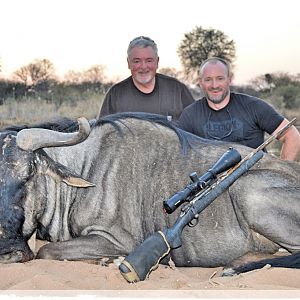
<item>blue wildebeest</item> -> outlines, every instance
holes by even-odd
[[[4,263],[29,261],[35,257],[26,243],[36,229],[38,238],[51,241],[39,250],[36,258],[67,260],[99,259],[103,257],[114,257],[126,255],[132,251],[150,235],[173,224],[178,216],[179,210],[170,215],[163,213],[162,202],[184,187],[191,172],[202,174],[229,148],[228,144],[205,140],[178,129],[162,117],[140,113],[132,114],[126,114],[108,116],[96,122],[90,122],[92,129],[90,133],[87,121],[80,120],[80,130],[74,130],[75,121],[68,125],[49,123],[26,129],[21,126],[2,130],[0,136],[0,179],[0,262]],[[202,212],[196,227],[183,229],[183,246],[171,251],[171,257],[177,266],[201,266],[205,267],[226,266],[236,259],[250,253],[274,253],[280,248],[284,248],[293,254],[282,258],[279,264],[288,267],[299,267],[300,231],[300,166],[296,163],[284,161],[266,154],[259,162]],[[252,149],[235,145],[243,157]]]

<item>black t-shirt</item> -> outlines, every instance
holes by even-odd
[[[266,102],[258,98],[243,94],[235,93],[231,93],[228,105],[220,110],[213,110],[208,106],[206,98],[203,98],[185,108],[180,117],[179,122],[179,127],[196,135],[209,139],[213,139],[239,143],[250,147],[255,148],[264,142],[264,132],[271,134],[280,124],[285,118],[277,112]]]
[[[154,90],[150,93],[144,93],[135,87],[131,76],[124,80],[112,86],[106,95],[100,112],[100,116],[121,112],[146,112],[160,114],[166,116],[172,116],[172,119],[177,120],[184,108],[194,102],[194,98],[188,88],[182,83],[176,79],[162,74],[156,74],[156,80]]]

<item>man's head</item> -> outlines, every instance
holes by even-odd
[[[200,69],[200,78],[199,83],[208,101],[210,101],[214,104],[220,104],[224,99],[228,99],[230,91],[230,86],[232,79],[232,74],[230,66],[228,62],[223,59],[217,57],[213,57],[206,60],[201,64]]]
[[[156,43],[151,39],[147,37],[141,36],[136,38],[131,41],[128,47],[127,53],[127,57],[128,67],[131,71],[132,76],[135,83],[143,85],[146,85],[152,82],[155,82],[155,75],[158,68],[159,57],[158,56],[158,51]]]

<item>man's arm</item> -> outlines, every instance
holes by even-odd
[[[282,137],[278,138],[280,139],[278,140],[282,142],[282,145],[280,157],[281,159],[286,160],[297,161],[299,157],[300,151],[300,134],[296,127],[295,126],[291,126]],[[288,119],[284,119],[282,122],[274,132],[275,133],[277,132],[288,123]]]

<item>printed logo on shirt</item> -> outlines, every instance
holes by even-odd
[[[232,120],[216,121],[209,121],[205,126],[206,137],[211,139],[233,141],[238,141],[243,139],[243,122],[237,119],[230,119]]]

